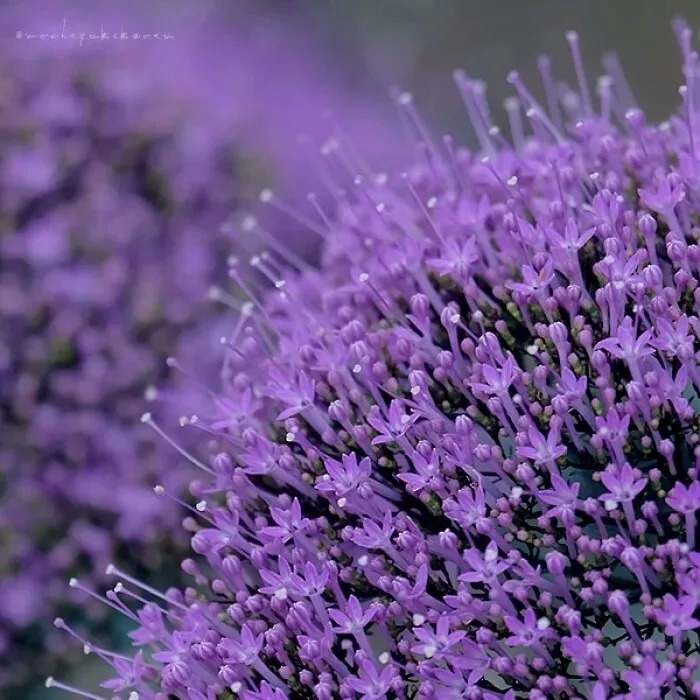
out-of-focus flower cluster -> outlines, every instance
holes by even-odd
[[[626,698],[699,697],[700,557],[695,540],[700,503],[700,375],[697,350],[700,303],[700,73],[687,28],[679,25],[686,81],[681,112],[662,125],[647,124],[617,70],[599,80],[595,109],[581,66],[577,36],[569,35],[580,87],[575,91],[553,85],[546,62],[541,63],[550,108],[540,106],[515,73],[509,77],[518,95],[507,103],[513,144],[493,125],[481,84],[460,73],[455,76],[482,148],[480,155],[433,142],[406,93],[396,100],[421,142],[422,162],[399,176],[351,171],[354,189],[334,189],[335,214],[318,213],[325,254],[319,270],[273,255],[255,265],[275,286],[264,299],[251,281],[242,287],[251,298],[226,341],[227,355],[214,410],[190,422],[219,445],[191,490],[197,502],[188,524],[197,558],[182,562],[197,587],[159,594],[119,569],[107,568],[120,579],[105,600],[137,623],[135,658],[117,657],[82,641],[116,670],[105,686],[121,696],[145,699],[404,698]],[[136,614],[128,603],[153,596]],[[262,200],[283,206],[266,191]]]
[[[168,548],[177,543],[171,532],[178,529],[178,509],[153,495],[152,484],[160,480],[176,493],[192,476],[176,453],[139,422],[145,388],[166,378],[166,360],[184,337],[206,338],[217,308],[206,300],[208,286],[216,276],[216,260],[225,260],[227,246],[219,225],[235,207],[245,167],[243,152],[235,153],[233,141],[205,128],[174,93],[164,98],[106,60],[63,56],[6,64],[0,79],[3,106],[0,115],[0,346],[0,531],[0,648],[11,663],[1,664],[0,683],[25,661],[35,662],[35,642],[42,645],[45,632],[31,626],[65,596],[66,574],[96,568],[102,571],[111,558],[160,567],[156,546],[166,531]]]

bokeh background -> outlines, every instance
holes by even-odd
[[[65,0],[0,1],[0,66],[2,74],[0,165],[0,251],[8,239],[23,241],[24,232],[14,216],[13,184],[39,172],[47,192],[60,189],[59,178],[35,162],[17,163],[9,157],[22,137],[20,95],[30,80],[35,90],[52,95],[54,109],[66,87],[60,78],[77,63],[106,90],[124,113],[121,135],[102,159],[111,163],[129,141],[146,133],[173,139],[178,148],[149,151],[150,166],[170,177],[171,191],[184,200],[194,171],[212,196],[187,217],[188,236],[196,235],[199,247],[222,246],[222,237],[212,234],[224,220],[258,211],[257,193],[266,185],[303,207],[305,193],[320,187],[316,167],[318,148],[341,127],[375,168],[401,166],[413,157],[389,98],[389,88],[397,85],[414,93],[418,107],[435,134],[451,133],[460,144],[473,145],[475,140],[451,77],[455,67],[485,81],[496,123],[506,124],[501,104],[510,91],[504,77],[516,67],[536,95],[542,95],[537,69],[538,56],[549,54],[556,77],[571,81],[573,74],[565,32],[578,29],[592,90],[605,52],[617,52],[637,101],[656,120],[675,110],[680,75],[679,54],[671,24],[680,15],[700,31],[700,4],[695,0],[579,0],[272,0],[119,0],[84,2]],[[36,686],[54,669],[83,687],[96,690],[103,672],[88,659],[69,659],[71,672],[55,664],[55,653],[74,644],[65,635],[56,643],[49,626],[33,636],[30,656],[36,653],[36,664],[14,686],[0,673],[0,698],[56,698],[56,693]],[[97,32],[102,24],[108,31],[171,32],[174,41],[96,42],[17,40],[16,31],[36,33],[59,31],[64,20],[72,31]],[[27,526],[9,511],[7,502],[16,501],[7,465],[0,462],[0,549]],[[266,216],[265,223],[290,247],[313,258],[315,238],[303,236],[288,218]],[[17,631],[0,619],[0,672],[14,666],[18,660]],[[54,513],[58,530],[83,517],[80,503]],[[120,178],[139,178],[144,159],[120,161]],[[62,140],[61,132],[47,131],[41,106],[32,116],[39,137]],[[149,203],[151,227],[162,225],[173,209]],[[234,152],[234,173],[212,164],[212,154]],[[61,192],[62,207],[80,212],[81,192]],[[14,327],[0,317],[0,348],[7,347]],[[210,317],[199,308],[200,294],[187,297],[190,316]],[[253,252],[258,241],[233,239],[224,245]],[[23,572],[0,566],[0,586]],[[88,117],[78,127],[77,142],[96,127]],[[33,447],[31,432],[15,425],[13,435]],[[0,252],[0,281],[11,263],[6,253]],[[62,234],[47,227],[41,248]],[[38,504],[54,517],[53,505],[38,493]],[[143,386],[133,386],[133,401],[140,406]],[[146,562],[161,568],[161,559],[150,553]],[[0,422],[0,448],[9,427]],[[165,532],[154,542],[156,547],[168,538]],[[112,634],[112,644],[124,632],[121,628]],[[188,469],[172,461],[167,469]],[[129,478],[139,479],[137,463]],[[13,383],[20,370],[2,381]],[[129,544],[122,553],[129,562]]]

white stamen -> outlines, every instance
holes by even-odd
[[[251,215],[247,215],[243,220],[241,226],[244,232],[249,232],[253,230],[257,225],[257,218]]]
[[[262,203],[266,203],[270,201],[273,196],[273,191],[267,188],[263,189],[260,193],[259,198]]]

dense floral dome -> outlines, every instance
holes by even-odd
[[[402,114],[418,134],[420,161],[404,174],[384,175],[367,170],[337,147],[337,170],[348,165],[353,186],[329,186],[335,212],[328,215],[313,196],[324,252],[320,267],[311,268],[282,247],[252,262],[260,275],[249,281],[232,259],[230,276],[246,301],[224,342],[225,364],[211,412],[184,420],[202,433],[202,450],[212,450],[191,490],[196,500],[187,524],[196,558],[182,562],[195,587],[161,594],[120,569],[107,569],[120,579],[104,600],[138,623],[131,637],[139,650],[133,658],[98,650],[61,620],[56,621],[116,669],[105,687],[130,699],[445,698],[627,698],[631,700],[700,697],[697,608],[700,603],[700,557],[696,543],[696,512],[700,505],[700,374],[696,342],[700,333],[700,120],[697,109],[699,75],[687,28],[679,26],[686,80],[681,111],[662,125],[647,124],[619,73],[598,80],[599,106],[594,107],[573,33],[569,35],[579,89],[555,87],[542,63],[549,109],[538,104],[516,73],[508,77],[518,95],[507,102],[512,134],[509,138],[493,125],[482,85],[459,72],[455,77],[480,142],[479,155],[432,139],[407,94],[395,96]],[[260,197],[270,205],[287,208],[268,190]]]

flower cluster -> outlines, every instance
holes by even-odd
[[[700,505],[700,374],[697,349],[700,303],[700,73],[687,28],[678,25],[686,79],[681,112],[660,126],[648,124],[617,69],[597,82],[601,106],[594,109],[574,32],[569,35],[579,89],[555,86],[542,62],[548,110],[540,105],[515,73],[509,77],[518,95],[507,102],[513,145],[491,121],[482,85],[459,72],[455,77],[480,143],[481,155],[434,143],[406,93],[396,100],[421,142],[422,162],[398,177],[362,171],[351,190],[333,190],[336,212],[329,217],[312,196],[323,223],[324,257],[318,270],[293,259],[256,261],[260,274],[275,284],[263,301],[252,281],[242,286],[250,298],[227,339],[224,371],[211,414],[189,421],[218,446],[190,491],[197,500],[187,524],[196,558],[182,562],[197,587],[162,594],[123,572],[104,601],[137,623],[131,639],[140,650],[133,659],[96,648],[60,620],[56,621],[116,669],[106,688],[134,699],[418,698],[424,699],[699,698],[700,573],[696,513]]]

